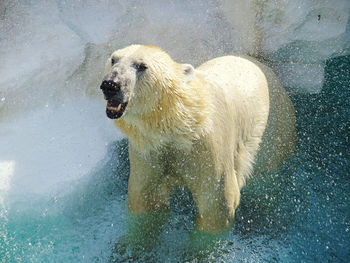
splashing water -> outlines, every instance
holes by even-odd
[[[212,249],[198,253],[189,246],[196,210],[190,195],[185,189],[180,189],[171,203],[172,213],[161,234],[159,246],[144,254],[137,260],[129,255],[115,255],[115,261],[170,262],[350,262],[350,149],[349,145],[350,123],[350,75],[348,3],[340,0],[333,7],[323,1],[313,7],[310,1],[296,1],[275,6],[273,2],[235,1],[232,7],[229,1],[212,1],[207,3],[197,0],[190,3],[170,1],[168,6],[161,0],[140,6],[136,1],[91,1],[72,3],[68,1],[46,1],[40,5],[33,1],[3,1],[0,5],[0,50],[1,63],[0,102],[0,262],[110,262],[114,245],[125,233],[128,220],[127,203],[127,183],[129,170],[127,141],[105,116],[102,95],[97,93],[105,59],[110,51],[131,42],[143,42],[162,46],[181,62],[199,63],[209,58],[237,51],[259,54],[281,70],[279,74],[294,92],[292,98],[296,111],[298,135],[298,144],[295,152],[278,171],[252,178],[242,192],[242,198],[232,230],[218,241]],[[240,4],[243,12],[235,10]],[[257,38],[256,31],[264,33]],[[252,20],[259,17],[259,24]]]

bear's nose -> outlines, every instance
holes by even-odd
[[[120,87],[120,84],[117,83],[112,80],[104,80],[101,84],[100,88],[105,92],[105,91],[107,92],[109,91],[114,92],[119,91]]]
[[[117,83],[111,80],[104,80],[101,84],[101,86],[100,87],[103,92],[105,99],[108,100],[112,98],[119,92],[120,88],[120,84]]]

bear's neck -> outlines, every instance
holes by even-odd
[[[163,90],[162,98],[159,102],[156,110],[147,113],[118,120],[114,120],[116,125],[128,138],[131,144],[141,152],[148,153],[154,150],[158,152],[161,148],[170,144],[177,148],[190,151],[194,142],[204,136],[208,132],[202,127],[211,127],[208,123],[211,110],[210,107],[210,96],[200,77],[196,77],[191,83],[177,87],[169,87]]]

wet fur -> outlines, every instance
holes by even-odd
[[[168,205],[171,193],[177,185],[186,185],[193,195],[199,211],[196,227],[207,232],[220,232],[228,226],[240,201],[240,190],[252,173],[254,164],[268,121],[271,106],[274,112],[281,112],[280,117],[275,113],[269,120],[270,125],[274,129],[270,132],[272,149],[267,147],[265,158],[272,166],[279,163],[293,150],[295,143],[295,123],[293,107],[285,91],[271,70],[249,57],[228,56],[208,61],[192,72],[184,72],[183,64],[179,64],[173,61],[168,54],[158,48],[135,45],[112,54],[145,60],[149,68],[147,74],[136,81],[136,85],[131,94],[129,103],[123,117],[114,121],[117,127],[130,139],[131,178],[129,182],[129,207],[136,214],[159,209]],[[151,189],[147,180],[156,185]],[[220,203],[211,202],[215,197]],[[279,144],[274,136],[279,136]],[[270,106],[270,101],[275,102]],[[217,219],[213,214],[217,213]]]

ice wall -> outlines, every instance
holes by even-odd
[[[275,70],[285,85],[297,92],[319,92],[322,86],[325,60],[331,57],[348,54],[350,50],[350,29],[349,22],[350,0],[298,0],[288,1],[260,0],[166,1],[159,0],[147,1],[58,1],[14,1],[6,0],[0,2],[0,114],[3,118],[13,112],[46,105],[52,98],[56,101],[65,99],[74,95],[79,96],[83,94],[96,95],[98,82],[102,74],[105,59],[111,51],[131,43],[140,43],[158,45],[169,52],[175,59],[196,65],[210,58],[234,52],[248,53],[266,60]]]
[[[346,0],[336,0],[332,1],[324,0],[286,0],[278,1],[274,0],[256,1],[228,1],[223,1],[222,10],[226,18],[237,31],[242,45],[248,53],[254,54],[267,60],[279,76],[284,85],[298,92],[318,93],[321,89],[323,82],[325,61],[332,57],[348,54],[350,50],[350,27],[349,23],[350,1]]]

